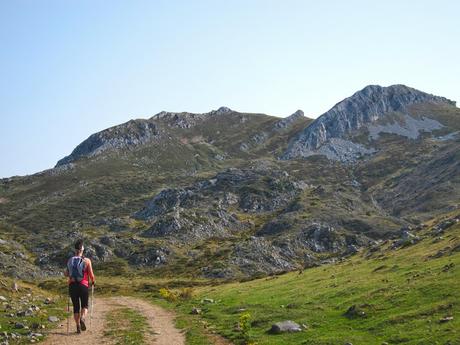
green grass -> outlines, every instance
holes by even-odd
[[[437,258],[430,257],[443,248],[459,246],[460,226],[456,226],[441,240],[435,242],[429,234],[418,244],[395,250],[390,249],[387,245],[375,253],[362,253],[335,265],[328,265],[306,270],[303,274],[293,273],[246,282],[196,288],[194,299],[176,304],[176,310],[183,315],[188,315],[193,306],[203,308],[203,316],[194,316],[195,322],[204,321],[221,334],[237,343],[243,343],[241,335],[234,327],[238,320],[242,309],[251,314],[251,338],[259,344],[344,344],[348,342],[357,344],[460,344],[460,291],[457,287],[460,283],[460,255],[459,251]],[[282,335],[271,335],[266,332],[272,323],[287,319],[307,325],[307,330],[299,333]],[[348,318],[344,314],[351,305],[355,305],[366,313],[366,317]],[[438,320],[446,316],[454,316],[453,321],[442,323]],[[201,300],[206,297],[214,299],[215,303],[202,304]]]
[[[148,326],[146,318],[137,311],[130,308],[125,307],[121,308],[117,308],[110,311],[107,316],[107,329],[104,334],[104,335],[113,339],[117,345],[145,344],[144,334],[148,331]]]
[[[43,334],[49,329],[56,327],[61,321],[57,323],[52,323],[48,321],[48,316],[56,316],[61,320],[65,319],[67,315],[66,308],[67,299],[65,295],[50,292],[39,288],[34,284],[21,281],[18,281],[19,291],[14,293],[11,289],[13,280],[8,278],[2,277],[0,280],[0,295],[6,298],[7,302],[0,302],[0,333],[6,332],[10,338],[10,344],[30,344],[30,339],[26,336],[31,332]],[[31,314],[26,316],[18,316],[16,313],[27,310],[31,306],[39,307]],[[13,341],[11,339],[11,332],[21,336]],[[26,327],[18,329],[14,327],[16,323],[21,323]],[[45,298],[50,298],[52,303],[45,303]],[[43,339],[42,336],[37,339]]]

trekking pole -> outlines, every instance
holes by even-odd
[[[92,282],[91,291],[91,301],[90,318],[90,328],[92,329],[91,325],[92,323],[93,308],[94,304],[94,282]]]
[[[69,335],[70,329],[70,295],[67,299],[67,317],[68,315],[67,322],[67,335]]]

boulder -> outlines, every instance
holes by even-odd
[[[453,320],[453,317],[451,316],[447,316],[442,318],[438,321],[441,323],[445,323]]]
[[[268,331],[273,334],[277,334],[293,332],[298,332],[302,331],[301,326],[295,322],[290,320],[288,320],[284,321],[278,322],[272,325],[270,330]]]
[[[201,314],[202,310],[198,308],[194,307],[193,307],[191,311],[192,316],[193,315],[197,315]]]
[[[355,305],[351,305],[344,314],[346,317],[351,318],[356,318],[360,317],[363,318],[367,316],[364,310],[361,309]]]
[[[15,322],[14,328],[17,329],[21,329],[25,328],[25,325],[23,323],[17,322],[16,324]]]
[[[210,298],[205,298],[200,302],[205,303],[210,303],[210,304],[214,303],[214,300]]]

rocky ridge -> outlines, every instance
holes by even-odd
[[[283,156],[284,159],[299,157],[306,157],[316,154],[323,154],[317,151],[324,145],[331,142],[331,139],[346,139],[348,134],[385,117],[386,113],[399,112],[405,113],[409,106],[420,103],[429,103],[444,104],[455,106],[454,102],[443,97],[431,95],[403,85],[394,85],[387,87],[383,87],[376,85],[370,85],[338,103],[308,126],[295,138],[291,142],[288,149]],[[349,147],[347,151],[352,152],[363,153],[364,149],[361,145],[355,149]],[[339,161],[341,156],[337,155]],[[436,123],[435,127],[439,127]]]
[[[56,168],[65,165],[85,157],[92,157],[107,151],[126,149],[143,145],[155,140],[158,142],[164,138],[166,134],[162,127],[165,125],[171,127],[185,129],[198,125],[202,121],[212,116],[218,116],[234,112],[229,107],[219,107],[221,108],[206,113],[170,112],[163,111],[146,120],[145,119],[131,120],[123,124],[112,127],[94,134],[77,146],[70,155],[58,161]]]

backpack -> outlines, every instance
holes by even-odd
[[[86,264],[82,257],[76,256],[71,258],[70,258],[67,264],[67,268],[69,273],[69,276],[72,282],[78,282],[78,283],[82,281],[84,277],[84,273],[86,266]]]

